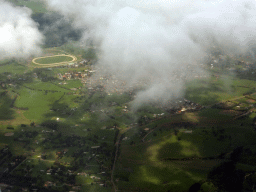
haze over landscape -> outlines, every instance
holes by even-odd
[[[126,191],[155,192],[251,192],[256,191],[256,60],[256,0],[250,0],[165,0],[0,0],[0,192],[39,191],[58,192],[62,191],[109,192]]]
[[[241,54],[252,51],[250,50],[255,47],[256,2],[252,0],[232,1],[234,0],[218,1],[167,1],[132,1],[114,0],[110,1],[80,0],[75,2],[66,0],[49,0],[48,5],[55,10],[59,11],[63,14],[74,18],[74,27],[85,28],[83,39],[93,39],[103,54],[98,62],[102,68],[108,68],[110,74],[118,74],[118,78],[127,82],[127,87],[136,84],[139,80],[144,79],[150,82],[145,91],[139,93],[135,101],[137,104],[149,101],[165,101],[175,96],[179,96],[183,94],[183,83],[181,78],[178,82],[176,76],[188,76],[191,71],[187,66],[193,64],[193,70],[201,72],[199,64],[204,63],[207,55],[217,49],[223,54],[227,55]],[[181,69],[175,77],[173,73]]]

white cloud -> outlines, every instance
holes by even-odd
[[[256,35],[256,3],[252,0],[239,0],[241,1],[229,0],[216,1],[210,0],[197,0],[193,1],[187,0],[115,0],[47,0],[50,7],[74,18],[75,20],[74,26],[88,28],[84,32],[84,38],[93,38],[103,53],[99,65],[108,68],[110,73],[116,76],[121,80],[127,81],[127,86],[135,85],[141,79],[147,79],[148,85],[145,91],[139,93],[134,103],[138,104],[149,101],[164,101],[178,95],[182,96],[183,83],[180,77],[186,77],[191,75],[192,71],[201,71],[199,66],[205,54],[214,46],[218,46],[224,53],[229,54],[245,53],[255,46]]]
[[[31,10],[27,8],[15,7],[9,3],[4,1],[0,0],[0,55],[0,59],[7,58],[26,58],[31,55],[40,53],[40,46],[42,43],[43,37],[38,30],[35,22],[30,18]]]

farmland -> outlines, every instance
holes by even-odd
[[[189,31],[196,28],[190,20],[198,17],[185,17],[169,23],[168,13],[161,14],[154,21],[158,8],[150,18],[151,11],[142,11],[133,6],[131,14],[127,8],[118,10],[126,1],[114,6],[116,10],[112,10],[111,3],[100,3],[81,1],[73,2],[73,7],[65,6],[67,2],[55,1],[48,5],[46,0],[4,0],[20,7],[16,10],[29,8],[28,13],[15,18],[4,18],[2,28],[15,31],[24,25],[39,31],[44,38],[44,43],[32,41],[40,46],[40,55],[30,55],[29,57],[4,59],[0,61],[0,191],[28,191],[117,192],[238,192],[255,191],[256,181],[256,53],[253,38],[240,38],[241,42],[235,42],[229,51],[225,52],[225,46],[228,48],[228,41],[222,42],[214,34],[219,31],[225,38],[225,31],[208,30],[208,26],[201,30],[199,35],[209,31],[208,35],[202,37],[214,42],[204,45],[204,41]],[[11,48],[9,41],[18,41],[18,45],[30,47],[23,34],[17,33],[19,37],[2,41]],[[237,44],[242,44],[247,39],[249,53],[233,55]],[[246,21],[250,3],[241,8],[242,21]],[[205,54],[191,56],[201,48]],[[232,37],[236,35],[236,25],[232,25]],[[103,5],[96,18],[92,15]],[[242,34],[251,28],[246,26],[245,30],[237,30]],[[190,23],[186,32],[182,29],[187,27],[186,22]],[[54,7],[61,2],[63,7]],[[128,17],[125,21],[123,26],[122,19]],[[12,13],[11,7],[6,13]],[[232,24],[237,19],[232,17]],[[224,47],[219,46],[223,43],[227,43]],[[228,20],[230,15],[224,13]],[[95,23],[100,25],[91,28]],[[21,47],[20,52],[27,50]],[[249,37],[250,32],[243,35]],[[243,26],[239,20],[239,27]],[[26,14],[28,18],[22,19]],[[179,22],[183,25],[180,29]]]
[[[212,117],[207,117],[207,112],[196,113],[197,118],[203,117],[203,120],[195,125],[184,117],[187,114],[181,114],[178,121],[172,118],[162,123],[157,124],[158,128],[145,138],[143,132],[143,127],[139,130],[139,135],[135,136],[132,129],[126,132],[124,137],[128,137],[130,140],[122,141],[121,150],[115,173],[118,179],[117,184],[120,190],[125,190],[128,188],[132,190],[140,189],[142,191],[187,191],[189,187],[196,182],[205,182],[207,175],[212,168],[229,158],[228,155],[236,148],[240,146],[255,151],[254,139],[256,134],[250,123],[246,120],[240,120],[241,123],[229,121],[230,117],[224,115],[220,115],[215,118],[215,122],[211,125]],[[227,120],[227,123],[223,123],[223,119]],[[144,138],[143,142],[140,141],[143,136]],[[186,133],[187,130],[191,130],[191,132]],[[207,191],[211,189],[204,189]]]
[[[34,68],[35,64],[6,60],[0,64],[1,76],[0,109],[0,148],[3,159],[1,163],[1,168],[9,167],[9,171],[3,181],[13,185],[8,179],[17,182],[17,188],[22,186],[30,189],[32,185],[39,189],[52,190],[66,190],[86,191],[90,190],[105,191],[110,191],[114,188],[123,191],[187,191],[194,185],[200,186],[201,191],[215,191],[220,186],[225,186],[217,178],[229,173],[215,173],[222,164],[233,162],[235,172],[241,169],[244,174],[255,171],[255,124],[256,111],[255,80],[240,76],[236,77],[226,71],[209,71],[209,77],[198,78],[187,82],[184,94],[184,98],[180,98],[180,105],[175,108],[168,108],[152,104],[143,106],[137,111],[132,111],[131,104],[133,97],[133,92],[113,93],[106,92],[103,85],[94,84],[90,72],[93,68],[92,64],[77,62],[77,66],[51,66],[51,63],[62,62],[68,62],[69,57],[57,54],[67,54],[63,49],[44,49],[45,58],[35,60],[50,66]],[[17,178],[26,174],[27,183]],[[250,184],[244,179],[245,187],[249,188]],[[234,154],[238,154],[239,158],[234,158]],[[20,159],[15,163],[14,158]]]

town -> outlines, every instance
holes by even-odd
[[[256,54],[253,33],[253,18],[255,6],[251,6],[252,1],[242,2],[239,9],[230,11],[225,10],[216,18],[200,18],[196,11],[186,17],[187,11],[182,8],[200,8],[201,2],[190,2],[183,7],[183,2],[176,2],[181,8],[177,8],[180,18],[173,18],[173,7],[159,1],[154,1],[150,3],[121,1],[101,2],[95,1],[72,1],[24,0],[0,0],[0,26],[0,33],[4,34],[0,44],[0,192],[7,192],[59,192],[86,192],[90,191],[105,192],[135,191],[148,192],[240,192],[255,191],[256,181],[256,147],[255,143],[256,131]],[[225,29],[230,17],[232,26],[226,33]],[[246,35],[236,39],[236,34]],[[234,25],[237,17],[240,25]],[[224,14],[226,20],[220,20]],[[204,2],[203,7],[207,4],[213,2]]]

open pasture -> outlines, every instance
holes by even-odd
[[[55,47],[53,48],[47,48],[43,49],[43,52],[45,56],[51,56],[55,55],[66,54],[66,52],[62,50]]]
[[[1,73],[9,73],[13,75],[16,74],[23,74],[25,70],[27,70],[26,66],[19,64],[18,63],[14,61],[9,61],[8,60],[0,62],[0,69]]]
[[[20,95],[16,100],[14,105],[18,108],[22,108],[26,109],[23,114],[28,119],[35,121],[40,121],[44,119],[44,118],[48,118],[50,117],[52,112],[49,110],[52,108],[56,108],[56,104],[63,106],[67,103],[68,103],[66,108],[68,109],[73,106],[74,101],[73,103],[74,96],[72,95],[68,95],[69,90],[65,89],[53,84],[46,82],[36,82],[33,84],[29,84],[19,90],[19,95]],[[57,114],[61,115],[64,111],[64,108],[63,111],[59,111]],[[51,115],[57,115],[53,114]]]
[[[246,94],[249,94],[255,92],[256,82],[251,80],[236,78],[230,75],[223,75],[218,78],[214,77],[213,77],[206,79],[196,79],[192,81],[188,82],[187,82],[185,90],[185,98],[202,105],[211,105],[216,103],[219,102],[227,100],[233,100],[234,98],[241,97]]]
[[[220,114],[221,110],[215,109],[206,109],[201,112],[196,112],[193,117],[197,117],[198,123],[194,126],[187,127],[188,130],[192,130],[192,133],[187,133],[181,132],[184,128],[175,124],[172,125],[173,119],[169,119],[170,124],[166,127],[168,119],[160,120],[158,124],[158,128],[147,136],[143,142],[140,141],[139,130],[131,129],[125,134],[130,140],[123,141],[120,150],[120,155],[116,167],[115,178],[119,178],[117,185],[119,190],[126,190],[155,191],[187,191],[192,184],[206,179],[207,175],[212,168],[224,160],[217,158],[222,154],[227,154],[231,152],[236,148],[240,146],[248,147],[255,150],[254,140],[256,133],[251,126],[250,119],[242,119],[235,122],[230,122],[231,115]],[[207,123],[211,118],[213,114],[217,123]],[[181,114],[179,118],[184,121],[186,116]],[[214,157],[217,159],[206,160],[206,158]],[[178,134],[175,134],[174,129],[179,130]],[[180,160],[186,158],[191,160]],[[210,191],[209,188],[203,191]],[[148,124],[147,127],[153,127]],[[130,143],[135,140],[135,143]],[[220,124],[217,122],[224,122]]]

